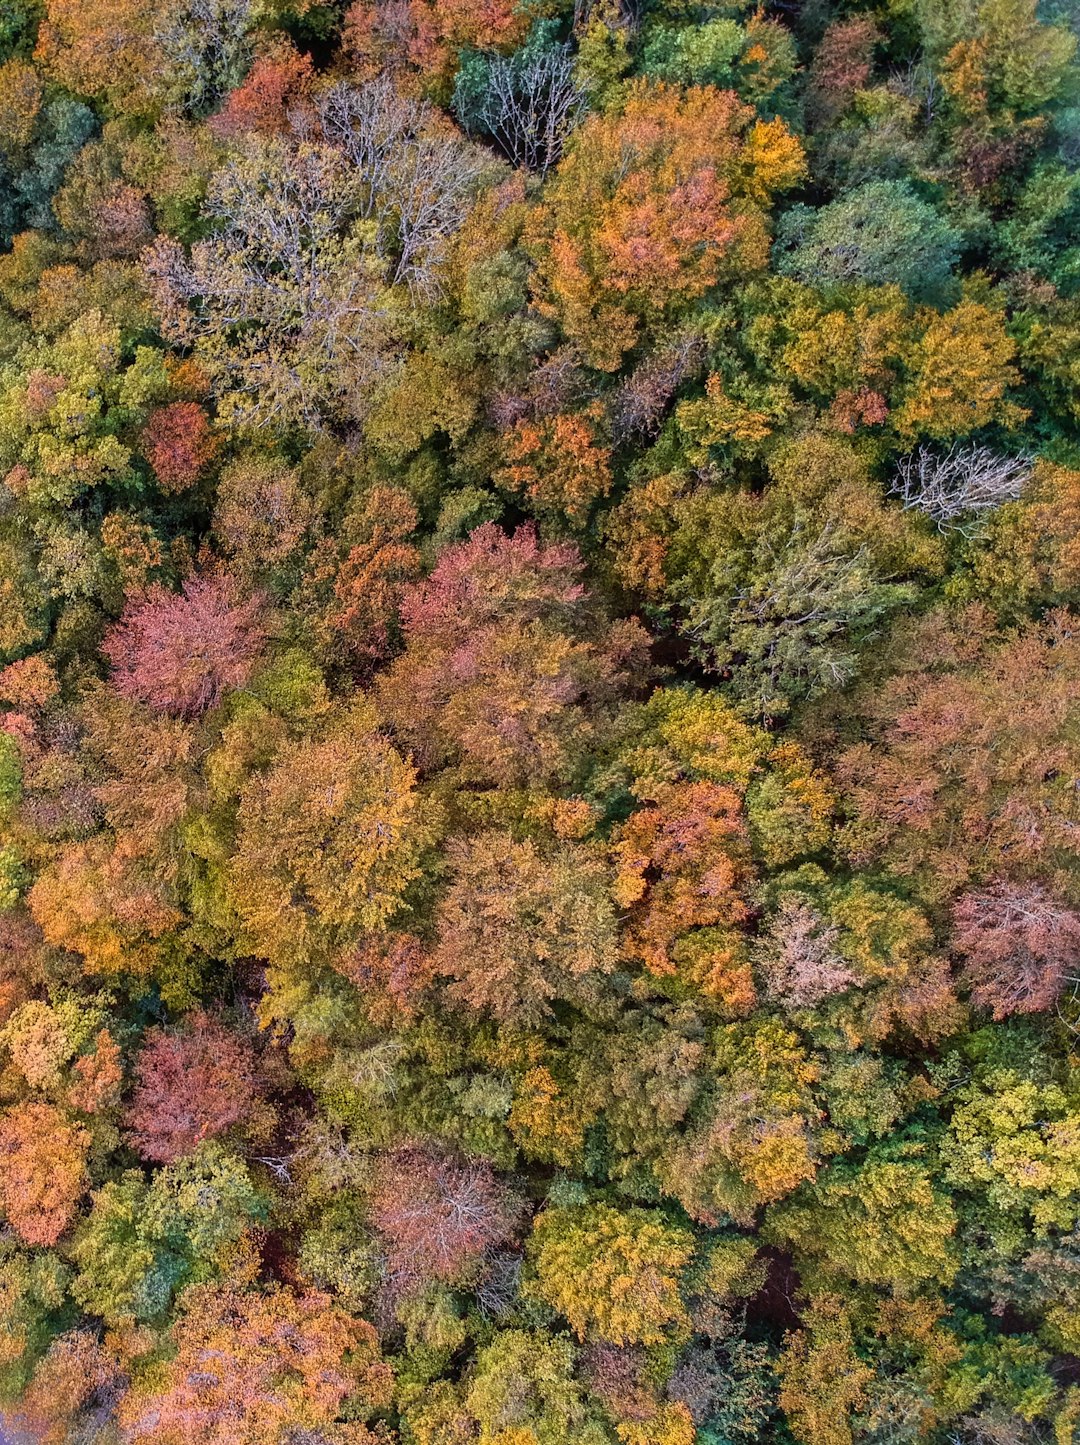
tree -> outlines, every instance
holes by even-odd
[[[458,1158],[437,1148],[405,1145],[381,1156],[375,1167],[368,1205],[369,1218],[383,1249],[384,1284],[395,1296],[421,1292],[433,1282],[472,1286],[496,1250],[512,1241],[517,1232],[520,1204],[485,1162]]]
[[[296,470],[279,457],[252,453],[239,456],[224,467],[217,485],[212,527],[217,544],[242,577],[256,583],[294,556],[315,520],[315,506],[302,490]]]
[[[871,1154],[859,1164],[838,1163],[820,1174],[803,1192],[769,1210],[766,1235],[795,1251],[804,1285],[820,1279],[826,1287],[846,1287],[849,1281],[887,1286],[901,1295],[911,1295],[933,1283],[950,1284],[959,1266],[952,1240],[958,1222],[949,1198],[935,1186],[926,1164],[916,1158],[890,1157],[887,1150]]]
[[[10,1108],[0,1120],[0,1203],[19,1238],[32,1245],[53,1245],[70,1225],[88,1182],[86,1162],[91,1134],[51,1104],[31,1100]]]
[[[405,88],[421,89],[444,102],[449,99],[454,74],[463,51],[510,51],[525,38],[530,18],[517,10],[509,0],[485,0],[479,5],[470,0],[406,0],[403,4],[389,5],[382,0],[354,0],[346,13],[342,45],[363,76],[389,75]]]
[[[739,796],[732,788],[705,781],[676,785],[662,791],[653,805],[637,810],[620,829],[614,845],[616,863],[615,898],[629,912],[622,936],[622,950],[629,958],[640,958],[654,975],[675,973],[679,941],[696,929],[715,929],[720,935],[747,922],[750,912],[746,897],[751,875],[746,824]],[[700,979],[704,991],[724,995],[732,986],[721,978],[722,964],[717,960],[717,977]]]
[[[158,17],[154,38],[164,59],[163,69],[170,99],[178,99],[187,111],[202,115],[212,109],[243,77],[253,54],[251,31],[257,12],[252,0],[185,0]]]
[[[855,447],[837,437],[811,433],[775,448],[768,463],[775,484],[764,491],[702,489],[675,512],[680,524],[669,546],[667,597],[684,613],[683,629],[698,655],[764,720],[781,716],[798,701],[845,685],[857,671],[863,651],[890,616],[914,598],[914,578],[942,565],[917,528],[885,507]],[[675,415],[682,418],[694,403],[683,403]]]
[[[375,487],[367,497],[349,529],[351,545],[343,557],[330,543],[312,553],[304,586],[311,594],[331,591],[314,623],[324,654],[364,668],[389,655],[398,639],[398,612],[404,595],[421,570],[421,553],[412,540],[419,520],[415,506],[405,493],[390,487]]]
[[[693,1253],[693,1236],[684,1228],[667,1223],[662,1216],[643,1209],[617,1209],[605,1204],[595,1204],[576,1209],[550,1207],[537,1218],[527,1251],[532,1271],[527,1288],[565,1316],[580,1339],[596,1337],[614,1344],[660,1344],[672,1329],[686,1323],[686,1311],[679,1294],[679,1280]]]
[[[465,1430],[479,1430],[479,1439],[486,1445],[493,1445],[501,1436],[536,1441],[538,1445],[594,1445],[607,1438],[595,1407],[575,1375],[576,1350],[566,1336],[550,1336],[522,1329],[505,1329],[479,1351],[465,1394]]]
[[[934,316],[906,362],[909,378],[892,420],[901,438],[906,441],[924,435],[940,441],[965,436],[992,423],[1014,431],[1029,413],[1008,398],[1008,391],[1019,383],[1021,376],[1013,364],[1017,347],[1005,328],[1004,316],[979,302],[967,299],[943,314]]]
[[[1017,1225],[1033,1226],[1036,1234],[1075,1228],[1080,1215],[1080,1116],[1067,1092],[1057,1082],[1041,1084],[1008,1068],[990,1068],[957,1092],[956,1105],[942,1153],[942,1176],[946,1183],[983,1201],[983,1217],[993,1235],[1004,1234],[1006,1241]]]
[[[224,574],[210,574],[188,580],[177,595],[156,584],[127,604],[120,620],[107,634],[101,648],[112,665],[112,684],[122,695],[179,718],[191,719],[218,705],[226,691],[242,687],[249,678],[266,637],[262,597],[242,598],[238,585]]]
[[[249,134],[211,180],[206,209],[217,224],[212,236],[193,243],[189,256],[178,243],[161,237],[146,256],[146,270],[162,325],[170,340],[195,347],[220,393],[219,417],[242,425],[319,428],[325,419],[364,417],[376,385],[388,375],[399,354],[393,303],[386,287],[398,284],[435,294],[449,240],[463,225],[488,169],[481,156],[423,107],[403,99],[386,80],[360,88],[340,84],[325,91],[303,140],[288,134]]]
[[[71,1271],[55,1252],[48,1249],[24,1249],[11,1232],[6,1230],[0,1245],[0,1384],[5,1400],[13,1399],[24,1389],[36,1363],[46,1349],[57,1328],[68,1298]]]
[[[289,129],[291,111],[309,102],[313,73],[311,57],[300,52],[288,41],[279,39],[256,57],[243,81],[229,92],[221,109],[211,118],[210,125],[216,136],[232,138],[255,132],[267,134],[286,133]]]
[[[839,949],[841,931],[835,924],[826,922],[809,902],[794,893],[784,897],[755,950],[755,961],[766,979],[766,996],[785,1007],[795,1009],[813,1008],[834,994],[843,992],[856,982],[856,976]]]
[[[203,1143],[195,1152],[155,1173],[149,1185],[139,1170],[128,1171],[94,1191],[91,1213],[77,1229],[71,1255],[80,1269],[72,1290],[83,1309],[114,1326],[129,1321],[160,1321],[165,1317],[175,1294],[190,1284],[217,1278],[241,1262],[245,1233],[266,1214],[266,1200],[255,1187],[244,1164],[215,1143]]]
[[[432,810],[415,791],[415,771],[376,730],[371,710],[362,704],[334,719],[322,736],[287,744],[279,751],[268,771],[253,776],[240,795],[237,847],[228,865],[228,892],[242,924],[246,946],[279,967],[316,963],[355,945],[363,932],[380,930],[401,907],[403,890],[419,875],[423,851],[434,839]]]
[[[90,1432],[103,1427],[111,1418],[126,1381],[116,1359],[89,1330],[75,1329],[58,1336],[38,1362],[21,1402],[16,1425],[28,1430],[45,1445],[61,1445],[80,1429]]]
[[[756,950],[773,990],[784,989],[780,997],[789,1010],[805,1009],[811,997],[819,1020],[839,1029],[852,1048],[868,1041],[876,1045],[894,1031],[910,1033],[923,1040],[942,1038],[959,1025],[963,1017],[944,959],[936,949],[933,931],[926,916],[912,903],[883,887],[873,887],[861,876],[845,882],[829,882],[823,871],[809,864],[787,879],[778,879],[774,896],[781,906]],[[788,944],[779,933],[794,923],[795,931]]]
[[[153,114],[161,102],[161,55],[152,39],[152,12],[138,0],[93,0],[88,4],[76,4],[71,0],[47,0],[34,55],[50,78],[78,96],[100,100],[119,112],[137,116]]]
[[[429,579],[409,589],[400,607],[407,650],[380,679],[377,694],[382,709],[424,770],[454,764],[463,776],[503,786],[564,777],[572,756],[583,750],[595,721],[626,687],[640,658],[644,635],[635,622],[607,623],[581,584],[581,555],[569,543],[542,544],[531,527],[520,528],[511,538],[490,522],[441,554]]]
[[[884,37],[873,19],[866,14],[831,20],[815,50],[810,70],[808,96],[811,120],[816,129],[835,122],[837,116],[850,106],[860,90],[866,89],[872,73],[874,50]]]
[[[778,229],[779,270],[809,283],[834,287],[852,284],[897,285],[915,300],[933,299],[945,291],[960,251],[960,235],[933,207],[918,196],[905,181],[880,180],[867,183],[816,211],[801,205],[786,213]]]
[[[255,1055],[249,1043],[204,1012],[194,1013],[182,1031],[149,1030],[137,1060],[135,1084],[127,1114],[128,1134],[141,1157],[167,1164],[193,1151],[205,1139],[216,1139],[241,1125],[253,1125],[260,1092]]]
[[[874,1372],[856,1353],[851,1322],[840,1295],[824,1294],[815,1297],[803,1317],[803,1328],[788,1335],[778,1365],[781,1387],[779,1401],[799,1445],[850,1445],[854,1438],[850,1417],[867,1402],[867,1390]]]
[[[816,1133],[822,1114],[814,1088],[820,1078],[820,1066],[805,1048],[799,1036],[774,1017],[764,1014],[743,1022],[724,1024],[716,1031],[703,1061],[708,1071],[680,1130],[666,1135],[652,1167],[665,1192],[673,1195],[693,1218],[715,1227],[725,1215],[748,1226],[759,1206],[779,1200],[816,1175],[818,1160]]]
[[[552,1001],[563,1000],[585,1007],[598,1001],[600,978],[614,969],[616,960],[615,920],[608,875],[598,854],[587,845],[564,843],[544,854],[531,840],[518,843],[507,833],[488,831],[466,841],[453,839],[447,847],[453,871],[450,888],[437,913],[439,939],[434,961],[439,973],[451,980],[449,995],[463,1005],[501,1020],[535,1025],[548,1016]]]
[[[498,482],[527,496],[539,513],[565,517],[578,527],[586,522],[593,504],[611,490],[610,450],[598,436],[595,415],[583,414],[560,414],[534,422],[520,421],[511,431],[506,442],[507,464],[495,477]]]
[[[1074,982],[1080,959],[1080,915],[1057,900],[1038,883],[1016,884],[999,881],[986,890],[971,890],[954,903],[952,948],[963,960],[962,978],[978,1006],[990,1009],[997,1020],[1011,1013],[1039,1012],[1051,1008],[1067,983]]]
[[[163,490],[168,493],[184,492],[196,484],[218,452],[218,440],[211,431],[206,411],[195,402],[179,401],[153,409],[141,437],[143,450]]]
[[[130,1393],[120,1405],[121,1427],[152,1445],[281,1445],[299,1432],[313,1431],[329,1441],[364,1445],[374,1438],[361,1424],[341,1425],[389,1402],[391,1371],[380,1359],[372,1326],[347,1314],[321,1292],[299,1292],[277,1285],[258,1292],[227,1284],[194,1286],[183,1295],[182,1313],[170,1331],[176,1352],[164,1369],[159,1383]]]

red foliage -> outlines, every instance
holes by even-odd
[[[24,909],[0,913],[0,1023],[4,1023],[13,1011],[30,997],[33,990],[43,982],[42,954],[44,942],[40,929]]]
[[[387,1285],[396,1293],[414,1291],[434,1281],[463,1282],[474,1277],[490,1253],[513,1238],[520,1213],[516,1201],[485,1162],[458,1159],[433,1147],[403,1146],[382,1157],[376,1168],[370,1200],[370,1217],[385,1251]]]
[[[136,1084],[127,1116],[130,1140],[143,1158],[167,1164],[190,1152],[204,1139],[218,1137],[248,1116],[258,1095],[256,1060],[249,1044],[201,1011],[193,1016],[184,1031],[150,1030],[136,1066]]]
[[[86,1130],[69,1122],[61,1111],[43,1102],[32,1101],[15,1106],[0,1122],[0,1202],[14,1231],[29,1245],[53,1245],[72,1221],[78,1203],[87,1186],[86,1157],[91,1138]]]
[[[343,651],[354,659],[370,661],[384,657],[390,650],[390,628],[408,584],[421,572],[421,552],[407,540],[417,526],[418,516],[410,500],[394,488],[378,487],[366,501],[362,520],[363,540],[353,546],[336,573],[333,603],[326,624],[337,638]]]
[[[584,746],[590,725],[586,709],[613,701],[642,663],[646,638],[635,621],[601,624],[580,582],[581,558],[572,544],[541,544],[533,527],[521,527],[511,538],[493,524],[485,524],[464,541],[443,551],[430,578],[407,591],[400,610],[408,649],[381,681],[381,702],[398,731],[406,737],[423,767],[456,761],[480,779],[511,785],[560,773],[569,745]]]
[[[210,575],[186,581],[181,594],[174,594],[157,584],[129,602],[119,622],[109,630],[101,649],[113,666],[113,684],[122,695],[145,703],[154,710],[185,718],[194,718],[217,704],[226,691],[245,685],[264,640],[263,601],[258,596],[241,601],[235,584],[226,576]]]
[[[211,129],[222,139],[253,131],[269,133],[285,130],[288,125],[290,108],[304,99],[309,91],[313,75],[311,56],[297,52],[291,45],[283,44],[271,52],[256,58],[244,83],[230,93],[222,110],[210,120]]]
[[[1013,1013],[1039,1012],[1052,1007],[1068,977],[1080,967],[1080,915],[1058,902],[1038,883],[1014,884],[998,882],[987,889],[965,893],[954,906],[953,948],[964,960],[963,977],[976,1004],[991,1010],[996,1020]]]
[[[363,76],[372,77],[386,71],[400,71],[406,66],[414,69],[425,86],[448,86],[460,52],[472,49],[484,51],[513,49],[524,37],[529,21],[528,12],[511,0],[355,0],[346,12],[342,37],[343,47]]]
[[[1056,850],[1074,852],[1080,797],[1072,782],[1080,765],[1075,723],[1080,665],[1080,642],[1070,613],[1051,613],[1041,622],[1000,635],[988,611],[975,606],[956,613],[935,612],[896,629],[881,660],[891,675],[867,686],[856,698],[864,740],[842,752],[836,766],[850,819],[839,836],[849,859],[858,869],[880,862],[896,873],[918,876],[924,894],[942,899],[997,874],[1003,857],[1026,873],[1053,868]]]
[[[670,952],[676,940],[692,928],[718,925],[739,926],[750,916],[745,897],[751,877],[745,820],[739,796],[733,789],[707,781],[670,786],[657,804],[636,811],[621,828],[615,848],[618,870],[616,895],[619,902],[632,909],[623,947],[628,955],[641,958],[650,971],[660,975],[675,972]]]
[[[418,1015],[425,995],[435,976],[436,960],[414,934],[395,934],[369,941],[334,966],[362,992],[369,1017],[377,1027],[393,1027],[413,1021]]]
[[[218,439],[212,432],[207,414],[196,402],[179,401],[154,409],[141,436],[143,450],[163,490],[168,493],[180,493],[192,487],[212,461],[218,450]]]
[[[858,90],[865,88],[872,74],[874,48],[881,37],[873,18],[868,14],[835,21],[826,29],[813,60],[810,75],[810,99],[813,119],[818,125],[832,120],[848,106]]]

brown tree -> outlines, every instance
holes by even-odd
[[[966,892],[954,905],[953,949],[963,960],[962,979],[970,989],[973,1001],[1000,1019],[1012,1013],[1038,1012],[1051,1008],[1067,982],[1075,982],[1080,964],[1080,915],[1057,900],[1041,884],[997,881],[988,888]]]

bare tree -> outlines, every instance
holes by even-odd
[[[159,23],[154,37],[165,58],[165,72],[171,78],[170,97],[194,113],[201,114],[214,108],[229,90],[240,83],[249,66],[253,51],[249,34],[256,20],[254,0],[180,0],[180,3],[160,7]]]
[[[939,531],[970,531],[987,512],[1019,497],[1032,472],[1032,462],[1028,456],[1002,456],[983,446],[954,444],[944,455],[924,447],[901,459],[887,492],[899,498],[904,508],[920,510],[933,520]]]
[[[361,420],[373,387],[399,359],[387,286],[401,283],[428,296],[436,291],[446,250],[493,171],[492,158],[421,104],[402,97],[385,80],[362,86],[336,85],[321,97],[317,111],[296,110],[292,136],[248,136],[212,179],[205,210],[217,229],[187,251],[163,237],[145,255],[146,270],[166,336],[197,349],[217,382],[227,410],[245,423],[318,425],[328,411]]]
[[[394,258],[391,280],[430,294],[437,285],[436,272],[450,238],[459,230],[484,182],[493,178],[490,158],[479,148],[469,143],[426,104],[401,95],[388,77],[383,76],[361,87],[339,82],[320,98],[318,112],[323,138],[347,157],[356,172],[358,215],[378,222],[380,250]]]
[[[386,306],[380,299],[384,268],[350,232],[356,186],[345,158],[329,146],[292,146],[282,138],[254,138],[214,176],[206,208],[219,225],[214,235],[193,245],[189,256],[174,242],[163,237],[146,253],[145,267],[165,334],[181,344],[196,346],[238,422],[318,425],[325,410],[344,407],[354,414],[393,359]]]
[[[679,387],[684,380],[700,371],[706,354],[704,339],[700,334],[689,331],[676,337],[671,343],[643,361],[619,387],[614,396],[611,410],[612,436],[618,445],[655,436]]]
[[[478,97],[468,108],[467,127],[487,133],[514,165],[523,165],[543,175],[560,158],[566,139],[588,110],[585,90],[575,76],[572,48],[566,44],[508,56],[494,55],[486,58],[486,73]]]

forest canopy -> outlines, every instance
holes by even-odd
[[[1080,16],[1065,0],[0,0],[0,1420],[33,1445],[1080,1445]]]

